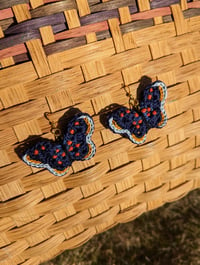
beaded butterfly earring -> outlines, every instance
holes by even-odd
[[[55,141],[44,139],[36,143],[36,144],[26,151],[22,158],[24,162],[31,166],[39,168],[46,168],[52,173],[57,176],[61,176],[65,175],[68,171],[73,161],[88,160],[95,155],[96,149],[91,137],[94,131],[94,123],[92,119],[89,114],[83,113],[79,113],[74,116],[68,123],[63,135],[61,135],[61,131],[57,128],[55,123],[50,121],[48,117],[49,113],[45,113],[45,117],[48,119],[51,126],[51,131],[55,136]]]
[[[113,111],[107,116],[108,126],[113,132],[121,135],[127,137],[131,141],[136,144],[140,144],[144,143],[146,139],[147,133],[151,128],[161,128],[165,126],[167,122],[167,116],[165,111],[164,106],[167,96],[167,88],[165,84],[161,81],[156,81],[145,88],[142,92],[138,101],[135,101],[129,90],[127,94],[129,97],[129,102],[130,108],[120,107]]]

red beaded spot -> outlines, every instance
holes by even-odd
[[[148,106],[147,111],[150,112],[151,110],[150,106],[149,108]]]
[[[134,122],[131,124],[136,125],[136,121],[132,121]]]
[[[124,117],[124,114],[122,113],[120,113],[120,117]]]
[[[73,149],[72,145],[68,150],[69,152],[73,150]]]
[[[61,166],[62,162],[63,161],[58,161],[58,165],[59,163]]]
[[[135,117],[139,117],[139,114],[137,113],[134,114]]]
[[[140,111],[143,113],[145,113],[147,110],[145,108]]]
[[[78,144],[74,145],[78,148],[80,147],[80,144]]]
[[[130,112],[130,110],[126,110],[126,113],[129,114]]]
[[[70,130],[70,134],[74,134],[76,132],[73,130],[74,129]]]
[[[34,155],[38,155],[39,153],[40,152],[36,149],[35,151],[34,149]]]
[[[149,113],[147,113],[148,118],[151,114]]]
[[[78,124],[79,126],[79,122],[77,120],[74,124],[77,126]]]
[[[150,88],[150,92],[152,93],[153,92],[153,88]]]
[[[59,153],[61,151],[58,149],[56,149],[56,153]]]
[[[62,157],[65,157],[66,155],[64,151],[62,154]]]
[[[69,140],[67,143],[69,145],[73,144],[71,143],[73,142]]]
[[[57,157],[57,155],[55,155],[54,154],[53,159],[56,159]]]
[[[140,127],[140,125],[136,125],[136,128],[139,129]]]
[[[79,156],[80,154],[81,153],[76,153],[75,156]]]
[[[140,124],[144,121],[141,120],[140,119],[138,123]]]
[[[153,111],[152,114],[155,115],[158,113],[155,111]]]
[[[151,100],[152,99],[152,95],[148,95],[148,100]]]
[[[45,146],[41,146],[41,149],[44,150],[45,150]]]

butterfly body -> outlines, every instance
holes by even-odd
[[[111,113],[108,118],[108,125],[111,130],[115,133],[117,133],[129,138],[133,143],[140,144],[144,143],[146,139],[147,132],[152,128],[161,128],[166,125],[167,121],[167,116],[165,111],[164,106],[167,96],[167,89],[164,83],[160,81],[157,81],[145,88],[143,92],[139,101],[139,108],[134,109],[129,109],[125,107],[121,107]]]
[[[27,150],[23,157],[23,159],[28,165],[40,168],[46,168],[52,173],[57,176],[61,176],[65,175],[68,171],[73,161],[87,160],[94,156],[95,152],[95,146],[91,139],[94,129],[94,124],[92,118],[87,114],[80,113],[76,115],[68,124],[66,131],[64,132],[63,141],[56,142],[46,139],[37,143],[37,144]]]

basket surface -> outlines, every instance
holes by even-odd
[[[119,223],[127,222],[148,211],[185,196],[190,191],[200,187],[200,77],[199,73],[200,63],[200,1],[128,0],[75,0],[64,1],[54,0],[0,0],[0,106],[1,110],[0,129],[0,197],[1,201],[0,212],[0,265],[17,264],[29,265],[38,264],[50,259],[67,249],[78,247],[96,234],[102,232]],[[93,138],[97,148],[96,156],[87,162],[75,162],[67,175],[59,178],[44,170],[32,168],[23,163],[17,154],[18,147],[30,136],[41,136],[51,139],[50,127],[43,115],[45,111],[52,112],[52,120],[58,120],[72,107],[92,115],[96,126]],[[160,130],[152,129],[148,134],[145,144],[138,146],[104,128],[99,113],[108,106],[115,103],[127,106],[128,99],[122,87],[128,85],[135,96],[141,80],[162,80],[168,87],[168,95],[166,109],[169,119],[167,125]]]

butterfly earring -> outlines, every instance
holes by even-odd
[[[134,99],[131,94],[132,93],[127,93],[129,97],[129,102],[130,108],[120,107],[112,112],[107,116],[108,126],[113,132],[121,135],[127,137],[131,141],[136,144],[140,144],[144,143],[146,139],[147,133],[151,128],[161,128],[165,126],[167,122],[167,116],[164,107],[167,96],[167,88],[165,84],[161,81],[157,81],[147,86],[142,92],[139,101],[135,105]]]
[[[91,139],[92,135],[94,131],[94,123],[92,119],[89,114],[83,113],[79,113],[74,116],[68,123],[64,132],[61,137],[61,132],[55,125],[55,123],[50,121],[48,117],[49,113],[45,113],[45,117],[48,119],[50,124],[52,128],[51,131],[55,136],[56,140],[54,141],[47,139],[43,139],[42,141],[38,141],[36,144],[26,151],[22,158],[24,162],[31,166],[39,168],[46,168],[52,173],[57,176],[61,176],[65,175],[68,171],[73,161],[79,161],[88,160],[94,156],[96,151],[95,145]]]

